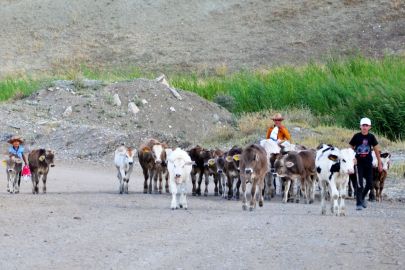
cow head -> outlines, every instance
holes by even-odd
[[[135,152],[136,152],[135,150],[131,149],[127,149],[125,153],[125,157],[129,165],[132,165],[134,161]]]
[[[182,177],[182,176],[186,176],[190,174],[192,168],[190,167],[196,162],[189,160],[191,159],[187,156],[186,152],[180,149],[176,149],[168,158],[168,167],[170,174],[174,179],[177,184],[180,184]]]
[[[270,154],[269,162],[270,166],[270,170],[273,174],[275,171],[275,166],[274,168],[275,162],[277,159],[278,158],[284,156],[280,153],[276,153],[278,154],[271,153],[273,154]]]
[[[383,153],[380,153],[380,158],[382,165],[384,171],[388,171],[390,166],[390,161],[389,163],[391,156],[391,154],[387,152]]]
[[[341,172],[343,172],[347,174],[353,174],[354,172],[354,166],[355,154],[354,150],[350,148],[348,148],[340,150],[340,168]]]
[[[3,163],[4,164],[6,165],[6,169],[9,173],[13,173],[18,168],[22,166],[22,161],[18,156],[18,155],[14,153],[10,153],[8,159],[4,160]]]
[[[209,165],[209,160],[213,158],[212,157],[211,151],[202,149],[200,152],[200,154],[202,158],[204,163],[204,167],[209,167],[210,163]]]
[[[51,150],[46,150],[44,155],[42,155],[39,157],[39,161],[42,163],[46,163],[48,166],[53,167],[55,166],[54,161],[54,152]]]
[[[292,178],[292,175],[291,170],[294,166],[295,164],[291,161],[285,159],[288,158],[289,154],[285,156],[281,155],[277,157],[274,163],[274,171],[273,175],[276,176],[283,177],[287,177]]]
[[[166,156],[165,149],[168,148],[170,148],[164,143],[158,143],[152,142],[151,147],[152,148],[150,148],[146,146],[141,150],[143,151],[151,154],[156,164],[162,164],[162,162],[166,160]]]

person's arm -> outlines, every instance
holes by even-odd
[[[28,164],[25,156],[23,152],[22,155],[25,165],[27,165]]]
[[[269,139],[270,137],[270,135],[272,131],[273,127],[270,127],[267,132],[266,139]]]
[[[278,130],[281,131],[283,134],[285,139],[290,140],[291,137],[287,128],[288,127],[283,126]]]
[[[376,144],[373,148],[375,152],[378,162],[378,171],[381,172],[383,171],[382,164],[380,158],[380,153],[378,148]]]

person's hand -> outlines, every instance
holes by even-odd
[[[378,167],[378,171],[381,173],[383,170],[381,163],[379,163]]]
[[[354,165],[357,165],[357,160],[358,159],[354,158]]]

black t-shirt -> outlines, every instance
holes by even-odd
[[[350,145],[354,146],[354,149],[356,153],[356,157],[357,161],[359,164],[363,164],[372,163],[373,158],[372,157],[371,151],[374,150],[371,148],[379,144],[378,143],[374,135],[370,133],[366,134],[368,135],[363,135],[360,131],[360,133],[355,134],[349,143]]]

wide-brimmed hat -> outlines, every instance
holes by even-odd
[[[280,113],[275,113],[271,119],[272,120],[280,120],[278,121],[284,120],[284,117],[283,119]]]
[[[22,143],[25,141],[23,139],[17,136],[12,136],[13,137],[9,140],[7,142],[11,144],[15,141],[20,141],[18,142]]]

